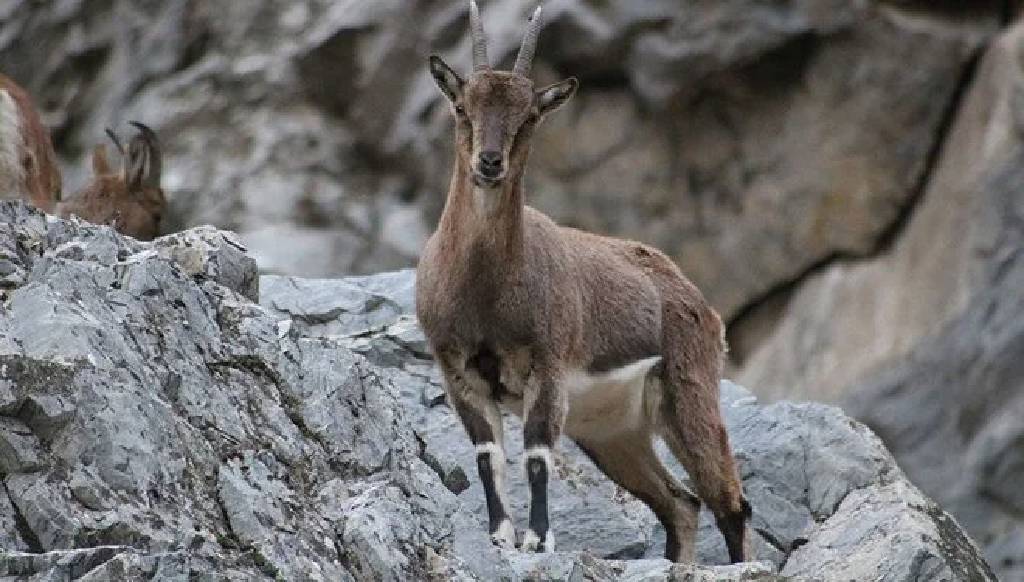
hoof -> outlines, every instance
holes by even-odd
[[[544,538],[542,540],[532,529],[525,531],[520,549],[525,552],[554,552],[554,541],[552,532],[549,529]]]
[[[502,549],[511,550],[515,548],[515,542],[516,536],[514,528],[509,519],[504,519],[495,532],[491,532],[490,536],[492,543]]]

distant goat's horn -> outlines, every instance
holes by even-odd
[[[118,137],[116,133],[110,128],[107,128],[104,130],[116,147],[120,155],[124,158],[125,152],[123,146]]]
[[[162,169],[161,155],[158,138],[155,132],[147,126],[137,121],[129,121],[129,123],[138,129],[141,134],[134,137],[129,144],[128,155],[126,162],[126,179],[132,184],[155,187],[159,188]]]

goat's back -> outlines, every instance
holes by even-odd
[[[722,333],[720,320],[697,287],[683,274],[675,263],[659,250],[640,242],[603,236],[560,225],[559,230],[572,264],[584,308],[582,331],[592,357],[586,366],[595,371],[611,370],[679,347],[666,345],[665,326],[675,326],[674,335],[684,334],[711,349],[718,350]]]

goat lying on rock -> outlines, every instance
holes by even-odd
[[[151,240],[158,235],[161,218],[166,208],[166,199],[160,186],[161,172],[161,155],[156,134],[148,127],[138,122],[132,121],[138,132],[131,140],[126,151],[116,135],[110,128],[106,131],[123,159],[119,173],[112,170],[106,156],[106,148],[100,143],[94,148],[92,162],[94,177],[91,183],[73,198],[59,205],[58,214],[63,217],[74,215],[93,223],[110,225],[120,232],[141,240]]]
[[[523,550],[553,551],[553,537],[548,518],[547,483],[553,472],[551,451],[562,432],[575,440],[605,474],[648,505],[667,530],[667,557],[674,561],[693,561],[699,499],[678,483],[655,454],[654,439],[661,437],[693,478],[698,496],[710,506],[734,562],[750,559],[747,525],[750,516],[719,409],[718,394],[724,347],[722,322],[697,289],[664,254],[641,243],[599,236],[560,226],[524,203],[522,182],[531,137],[541,120],[573,96],[578,84],[574,77],[538,90],[528,76],[540,26],[540,8],[535,12],[512,72],[494,71],[489,65],[478,7],[470,2],[474,71],[466,81],[436,56],[430,58],[430,72],[449,101],[456,121],[456,162],[442,216],[421,257],[417,273],[416,313],[444,375],[447,397],[476,447],[479,473],[484,486],[492,541],[507,548],[517,543],[503,491],[503,431],[499,404],[523,418],[526,468],[531,494],[529,524],[520,545]]]

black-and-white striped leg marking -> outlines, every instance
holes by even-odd
[[[538,445],[527,449],[525,453],[525,467],[530,488],[530,505],[529,528],[524,534],[521,549],[525,551],[554,552],[554,538],[549,522],[547,496],[548,481],[553,469],[551,450],[548,446]]]
[[[515,531],[507,512],[507,504],[504,492],[504,483],[505,457],[502,447],[493,442],[476,444],[478,471],[483,485],[489,518],[489,531],[492,542],[505,549],[514,549],[516,538]]]
[[[461,368],[453,363],[452,358],[442,353],[438,358],[445,376],[447,400],[459,417],[476,449],[478,472],[484,488],[489,518],[489,532],[492,540],[496,545],[510,549],[515,547],[516,534],[508,515],[504,494],[504,480],[505,458],[503,446],[503,429],[501,416],[496,403],[490,397],[491,389],[482,378],[475,374],[464,373]]]

